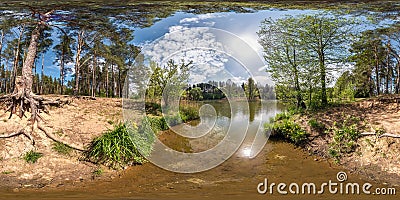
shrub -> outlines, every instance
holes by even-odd
[[[32,150],[28,152],[23,156],[23,159],[28,163],[36,163],[38,159],[42,157],[43,155],[42,153],[36,152]]]
[[[330,156],[334,158],[335,158],[337,162],[343,155],[350,153],[354,151],[356,147],[356,140],[360,137],[360,133],[357,129],[355,124],[348,126],[345,121],[341,126],[338,126],[337,123],[334,123],[333,134],[334,132],[333,141],[329,144],[329,148],[328,152]]]
[[[53,146],[52,149],[58,153],[64,155],[69,155],[72,150],[72,148],[67,145],[64,144],[60,142],[56,142],[52,144],[54,145]]]
[[[133,124],[134,125],[128,125],[124,123],[119,123],[121,124],[116,125],[113,130],[109,130],[105,132],[102,136],[95,138],[91,143],[85,156],[87,160],[114,168],[119,167],[129,164],[142,164],[145,160],[143,156],[148,156],[150,153],[155,139],[153,133],[147,129],[143,128],[148,123],[144,123],[141,127],[137,127]]]
[[[268,123],[264,124],[265,129],[268,130],[272,131],[272,136],[277,137],[279,137],[294,143],[294,144],[299,145],[305,142],[308,138],[308,133],[300,127],[300,125],[296,123],[291,119],[287,117],[287,115],[283,114],[285,115],[280,114],[282,115],[277,115],[277,116],[274,121],[276,122],[272,123]]]
[[[158,131],[167,130],[169,128],[164,118],[159,116],[147,116],[143,119],[146,120],[148,122],[154,133],[157,133]],[[144,122],[143,120],[141,121]]]
[[[310,126],[312,128],[318,131],[322,131],[325,130],[325,126],[324,124],[317,121],[317,120],[313,118],[309,120],[308,123]]]
[[[179,113],[181,118],[183,122],[185,122],[197,119],[199,118],[199,113],[197,108],[196,107],[184,106],[184,107],[182,106]]]
[[[273,121],[287,120],[291,118],[292,115],[288,112],[284,112],[280,113],[276,114],[276,115]]]

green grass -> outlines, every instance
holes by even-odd
[[[92,172],[93,176],[97,176],[96,177],[100,176],[105,172],[100,168],[97,169]]]
[[[58,153],[62,155],[70,155],[71,151],[72,153],[72,148],[67,145],[64,144],[60,142],[55,142],[54,144],[53,142],[53,146],[52,149]]]
[[[38,159],[42,157],[43,155],[42,153],[36,152],[32,150],[28,152],[23,156],[23,159],[28,163],[36,163]]]
[[[325,130],[325,126],[324,124],[317,121],[317,120],[313,118],[309,120],[308,123],[312,129],[322,132]]]
[[[92,162],[105,165],[113,168],[117,168],[122,167],[128,164],[139,164],[144,163],[145,159],[142,154],[146,156],[149,155],[152,149],[152,145],[155,138],[153,132],[148,129],[149,128],[145,122],[143,126],[137,127],[134,125],[128,125],[123,123],[119,123],[121,124],[115,125],[114,129],[106,131],[103,135],[94,139],[89,146],[88,150],[85,154],[86,159]]]
[[[16,171],[4,171],[1,173],[6,175],[14,173]]]
[[[284,113],[277,114],[275,118],[270,121],[272,122],[264,124],[265,131],[266,130],[272,131],[271,136],[275,137],[276,138],[281,138],[297,145],[301,145],[308,140],[308,135],[309,135],[305,130],[300,127],[300,125],[293,121],[291,117],[292,115],[288,113],[284,112]]]

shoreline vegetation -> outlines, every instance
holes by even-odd
[[[351,171],[362,174],[371,179],[396,186],[400,186],[400,101],[400,57],[399,24],[397,19],[400,4],[387,1],[352,2],[311,0],[307,1],[278,1],[268,4],[260,1],[234,2],[209,1],[203,4],[197,1],[180,2],[166,1],[133,3],[128,6],[115,3],[99,5],[93,2],[65,1],[51,4],[47,1],[24,2],[12,1],[0,5],[2,11],[0,61],[0,90],[1,110],[10,111],[9,117],[1,114],[0,127],[0,153],[2,186],[12,188],[40,188],[50,185],[60,187],[67,183],[81,182],[85,179],[96,179],[105,174],[116,177],[115,169],[146,162],[142,154],[148,155],[157,132],[165,130],[170,126],[199,119],[198,107],[189,103],[182,105],[179,113],[172,113],[162,117],[160,101],[167,83],[171,82],[170,93],[173,97],[183,94],[184,99],[190,101],[210,100],[225,101],[224,91],[237,100],[258,101],[261,97],[265,99],[277,99],[288,103],[288,111],[278,114],[264,129],[272,131],[271,137],[290,142],[314,155],[329,159]],[[191,86],[185,91],[179,89],[186,88],[192,61],[179,63],[171,60],[163,66],[151,61],[150,86],[144,91],[147,117],[139,119],[142,123],[138,125],[122,121],[122,104],[121,99],[95,97],[123,97],[123,82],[129,78],[129,69],[135,68],[135,74],[150,68],[137,60],[141,48],[133,43],[134,31],[126,27],[148,28],[160,20],[179,12],[197,14],[226,12],[249,13],[262,9],[281,10],[292,9],[322,9],[318,13],[284,17],[279,19],[264,19],[257,34],[267,63],[266,68],[275,83],[275,87],[258,85],[251,77],[240,85],[229,80]],[[53,62],[61,73],[55,77],[44,74],[45,54],[52,50],[55,55]],[[358,16],[365,17],[372,30],[354,30],[359,23]],[[47,99],[46,94],[75,95],[62,98]],[[388,19],[393,22],[385,26],[373,26]],[[337,79],[332,74],[336,71],[344,71]],[[79,95],[87,95],[92,97],[79,99]],[[138,145],[144,148],[143,152],[138,152]],[[348,99],[349,103],[342,103],[340,99]],[[76,143],[86,148],[72,147]],[[39,58],[42,64],[41,74],[39,67]],[[350,62],[353,69],[347,69]],[[366,98],[361,101],[354,101],[359,98]]]
[[[400,96],[395,96],[381,96],[377,98],[365,99],[350,102],[333,104],[325,108],[311,111],[301,110],[290,108],[272,118],[269,123],[265,123],[265,130],[270,131],[270,139],[284,141],[295,144],[298,147],[312,155],[316,155],[324,159],[332,160],[336,165],[340,165],[349,170],[367,177],[372,180],[379,181],[395,186],[400,186],[400,170],[398,167],[400,163],[399,157],[400,149],[400,106],[399,102]]]

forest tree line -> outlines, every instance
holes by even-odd
[[[132,64],[139,51],[138,47],[130,43],[133,39],[133,31],[127,28],[122,28],[114,24],[106,22],[96,27],[87,25],[76,25],[64,26],[53,29],[46,27],[40,34],[38,49],[35,65],[33,68],[34,77],[32,89],[34,93],[41,94],[53,94],[84,95],[110,97],[122,97],[122,90],[128,67]],[[13,92],[15,85],[15,78],[21,74],[22,67],[28,50],[32,29],[29,19],[18,20],[13,18],[0,21],[0,93],[9,93]],[[54,60],[51,60],[52,64],[58,68],[59,74],[57,78],[45,74],[45,61],[49,62],[46,52],[53,51],[55,56]]]
[[[400,25],[394,22],[386,25],[378,25],[352,17],[345,17],[326,12],[314,14],[306,14],[294,17],[290,16],[275,20],[266,18],[261,24],[261,28],[258,32],[259,42],[264,47],[264,57],[268,67],[267,70],[271,75],[276,84],[277,98],[291,103],[298,108],[311,108],[324,107],[329,103],[345,99],[350,100],[361,97],[372,97],[384,94],[400,94]],[[369,24],[372,28],[366,28],[360,25]]]

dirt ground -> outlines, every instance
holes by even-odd
[[[39,187],[49,186],[55,187],[73,182],[79,182],[84,180],[93,178],[93,173],[98,167],[94,164],[82,161],[81,154],[75,151],[67,155],[60,154],[53,149],[54,141],[50,139],[40,130],[36,128],[33,135],[37,145],[33,146],[28,138],[23,135],[5,139],[0,139],[0,187],[16,188]],[[70,103],[59,108],[52,107],[49,114],[41,113],[51,131],[63,141],[76,144],[82,146],[88,145],[93,138],[102,134],[105,130],[109,129],[122,118],[121,113],[122,107],[120,99],[113,99],[97,98],[96,100],[61,97],[62,98],[68,98]],[[9,120],[9,112],[0,117],[0,134],[6,134],[20,129],[26,126],[29,116],[25,117],[21,119],[14,114]],[[22,158],[31,149],[44,155],[35,163],[28,163]],[[49,96],[54,99],[60,97]]]
[[[25,153],[35,148],[30,143],[29,139],[22,135],[7,139],[0,139],[0,198],[33,199],[41,198],[54,199],[67,199],[71,198],[92,199],[138,198],[149,199],[202,199],[206,198],[217,199],[223,199],[228,196],[237,199],[251,198],[256,199],[265,199],[271,197],[272,199],[293,198],[293,196],[269,195],[258,195],[256,188],[257,184],[265,178],[277,182],[292,182],[311,181],[322,182],[336,178],[336,173],[345,169],[352,180],[362,183],[369,181],[375,185],[383,187],[390,185],[398,188],[399,182],[400,140],[391,138],[377,138],[373,136],[362,137],[358,143],[357,152],[343,160],[343,165],[336,165],[329,159],[324,159],[317,155],[312,155],[290,144],[281,142],[268,142],[262,153],[254,159],[242,158],[238,153],[217,168],[205,172],[193,174],[179,174],[166,171],[149,163],[139,166],[132,166],[125,170],[115,171],[102,167],[103,173],[97,176],[94,172],[98,171],[99,166],[83,161],[77,151],[69,155],[62,155],[53,150],[53,141],[45,137],[43,132],[36,129],[35,135],[36,143],[36,150],[44,154],[35,164],[30,164],[21,158]],[[84,99],[73,99],[71,103],[60,108],[51,108],[50,116],[43,114],[48,123],[47,125],[65,141],[83,144],[87,144],[94,138],[117,122],[122,119],[122,103],[120,99],[107,99],[97,98],[96,100]],[[352,113],[373,128],[381,126],[391,133],[399,133],[400,127],[400,111],[398,105],[376,105],[372,106],[361,102],[349,105],[333,108],[323,113],[314,113],[313,117],[317,118],[327,124],[332,123],[336,117],[343,116],[343,113]],[[0,117],[0,134],[16,130],[26,124],[26,118],[20,119],[16,116],[8,120],[8,115]],[[327,138],[315,141],[319,149],[309,149],[316,151],[326,151],[327,143]],[[349,196],[324,196],[310,196],[315,199],[347,199]],[[308,195],[297,195],[301,199],[311,199]],[[373,199],[383,198],[378,196],[367,196]],[[361,200],[368,197],[360,196]],[[308,119],[302,119],[305,123]]]
[[[355,118],[361,132],[374,132],[378,129],[381,129],[388,133],[400,135],[400,103],[382,101],[378,99],[370,99],[372,100],[362,101],[335,107],[319,112],[307,114],[309,116],[298,119],[312,136],[317,136],[307,146],[308,150],[323,157],[329,157],[328,153],[329,143],[332,142],[332,134],[322,135],[311,128],[307,123],[309,119],[313,118],[322,123],[327,127],[332,127],[335,121],[338,122],[351,118]],[[380,181],[393,185],[400,185],[400,138],[380,137],[373,135],[360,137],[357,141],[357,146],[354,152],[345,156],[340,159],[340,165],[344,166],[349,170],[365,176],[372,180]]]

